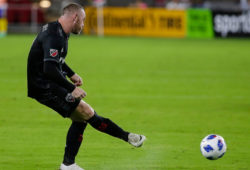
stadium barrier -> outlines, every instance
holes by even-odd
[[[250,37],[250,11],[246,12],[218,11],[213,11],[206,9],[169,10],[162,8],[150,8],[146,9],[130,8],[102,7],[86,7],[85,9],[87,16],[83,33],[86,34],[111,35],[132,36],[157,37],[198,38],[229,37]],[[8,6],[6,5],[0,5],[0,36],[4,36],[7,32],[24,33],[36,33],[39,29],[44,20],[41,12],[38,7],[29,5],[17,5],[13,4]],[[7,22],[6,14],[9,17]]]
[[[6,35],[8,27],[8,24],[6,16],[6,9],[4,7],[0,7],[0,37]]]
[[[210,10],[200,9],[188,9],[187,12],[187,37],[192,38],[213,38],[214,36],[212,20],[212,13]]]
[[[169,10],[156,8],[141,9],[135,8],[123,8],[105,7],[100,10],[100,9],[93,7],[86,7],[86,12],[87,16],[83,33],[86,34],[111,35],[155,37],[173,37],[182,38],[186,37],[193,38],[202,38],[225,37],[250,37],[250,12],[233,12],[213,11],[206,9]],[[97,33],[101,30],[101,34]]]
[[[0,36],[2,36],[6,34],[7,32],[7,28],[8,24],[6,23],[8,23],[6,18],[0,18]]]
[[[228,12],[222,11],[213,11],[213,18],[214,32],[216,37],[250,37],[250,11],[246,12],[234,12],[226,11]]]
[[[127,8],[117,8],[107,7],[103,9],[103,29],[104,35],[113,35],[136,36],[142,36],[165,37],[186,37],[186,11],[182,10],[176,10],[168,11],[164,9],[145,9]],[[87,34],[97,34],[98,29],[97,28],[97,9],[90,7],[85,9],[87,17],[85,24],[84,33]]]
[[[30,3],[22,3],[20,4],[10,3],[9,2],[7,11],[8,27],[8,32],[11,33],[37,33],[39,30],[41,25],[44,24],[44,17],[43,13],[41,9],[38,5],[33,5]]]

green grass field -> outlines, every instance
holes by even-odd
[[[69,41],[69,53],[66,61],[84,80],[84,88],[88,94],[85,100],[101,115],[108,117],[125,129],[129,131],[141,133],[147,135],[147,140],[142,148],[136,149],[122,141],[96,131],[89,125],[85,131],[84,140],[76,161],[80,165],[87,170],[163,170],[174,169],[243,170],[250,169],[250,41],[241,39],[228,39],[206,40],[110,37],[101,38],[86,36],[76,37],[72,36]],[[27,57],[34,35],[10,35],[0,39],[0,145],[0,170],[56,170],[60,165],[64,151],[65,140],[70,121],[62,118],[55,112],[26,97],[26,65]],[[227,142],[228,150],[224,157],[216,161],[209,161],[201,155],[199,146],[201,139],[211,133],[221,134]]]

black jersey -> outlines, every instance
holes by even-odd
[[[64,32],[60,23],[58,21],[49,23],[43,26],[40,32],[34,41],[31,48],[28,58],[27,72],[28,86],[28,96],[35,98],[42,94],[47,92],[51,90],[53,83],[60,86],[70,91],[74,90],[75,86],[68,81],[65,76],[71,77],[74,73],[67,65],[65,62],[65,58],[67,54],[68,46],[68,40],[69,36]]]

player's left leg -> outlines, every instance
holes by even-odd
[[[125,131],[116,124],[109,119],[98,115],[97,114],[92,107],[82,100],[77,107],[75,111],[71,114],[70,118],[74,121],[87,121],[91,126],[100,131],[106,133],[110,135],[121,139],[127,142],[136,147],[140,147],[146,138],[142,135],[139,135],[127,132],[128,131]]]
[[[82,142],[82,139],[83,133],[86,127],[87,123],[83,121],[82,122],[72,121],[72,123],[68,131],[67,136],[66,144],[63,162],[60,167],[60,170],[72,170],[70,169],[79,170],[84,170],[75,164],[75,158]],[[40,103],[45,105],[49,107],[57,112],[62,116],[66,118],[67,117],[73,112],[80,102],[80,100],[66,100],[65,96],[60,96],[56,94],[51,93],[47,93],[41,98],[37,99]],[[61,86],[56,88],[61,88],[62,90]]]

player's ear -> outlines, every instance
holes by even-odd
[[[74,24],[77,22],[78,18],[77,14],[76,12],[73,16],[73,20]]]

